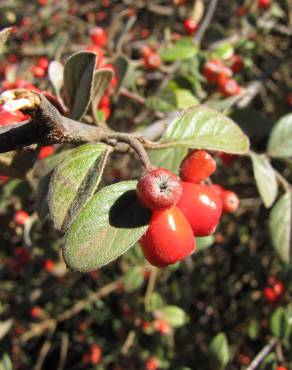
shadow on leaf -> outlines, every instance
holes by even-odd
[[[131,190],[126,192],[118,198],[110,209],[109,214],[109,222],[111,226],[118,228],[135,228],[144,226],[148,225],[151,217],[151,212],[140,205],[136,198],[136,194],[135,190]]]

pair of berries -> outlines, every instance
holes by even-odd
[[[270,276],[268,279],[267,283],[268,283],[266,287],[263,289],[263,293],[267,301],[271,303],[275,303],[277,301],[283,296],[285,292],[285,288],[283,282],[279,279],[274,276]]]
[[[142,62],[146,68],[151,69],[156,69],[160,68],[161,64],[161,60],[159,54],[152,48],[148,46],[144,46],[141,51],[142,58]]]
[[[234,62],[230,68],[226,66],[219,60],[215,59],[207,62],[204,66],[204,71],[203,69],[204,76],[209,83],[217,84],[218,89],[223,95],[227,97],[237,95],[241,93],[241,88],[238,84],[237,81],[232,78],[233,74],[233,68],[236,70],[240,69],[239,62],[238,60]]]
[[[38,78],[44,78],[46,75],[47,70],[49,65],[49,61],[46,57],[43,57],[39,58],[37,63],[32,69],[34,76]]]
[[[212,174],[216,169],[216,163],[209,153],[202,151],[193,151],[184,159],[181,165],[180,175],[182,180],[177,176],[166,169],[160,168],[151,170],[144,175],[139,181],[137,185],[137,196],[140,202],[147,208],[152,209],[152,215],[149,226],[146,232],[142,237],[140,241],[144,255],[149,262],[154,265],[160,267],[175,263],[187,257],[195,251],[196,247],[194,236],[206,236],[212,234],[215,230],[220,218],[222,211],[222,204],[221,195],[211,187],[200,183]]]

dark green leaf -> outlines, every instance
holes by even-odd
[[[291,260],[292,247],[291,246],[292,218],[291,220],[292,210],[292,192],[287,192],[279,199],[272,209],[270,215],[269,222],[269,226],[273,243],[277,251],[284,262],[289,263]]]
[[[211,358],[212,368],[217,369],[225,369],[225,368],[229,361],[230,357],[228,343],[226,336],[224,333],[218,333],[212,340],[209,346],[209,353]]]
[[[97,111],[98,104],[100,100],[104,94],[112,78],[113,74],[112,70],[103,68],[98,70],[94,73],[94,78],[92,96],[92,110],[95,115],[96,115],[96,119],[99,123],[100,120],[100,116],[98,114],[98,109]]]
[[[103,144],[86,144],[73,150],[58,166],[55,170],[51,180],[48,198],[49,200],[49,207],[56,229],[65,231],[68,226],[83,206],[95,192],[100,181],[108,153],[107,146]]]
[[[96,56],[94,53],[86,52],[79,52],[74,54],[69,58],[67,60],[64,69],[64,88],[66,101],[70,111],[70,118],[79,120],[87,109],[91,100],[93,90],[94,74],[96,63]]]
[[[63,64],[56,60],[54,60],[49,64],[48,71],[48,75],[51,83],[57,95],[58,96],[63,85],[63,78],[64,68]]]
[[[270,135],[268,146],[268,154],[275,158],[288,157],[292,156],[292,113],[290,113],[281,118],[275,125]]]
[[[180,148],[178,147],[201,149],[217,150],[230,153],[239,154],[247,152],[249,148],[249,141],[247,137],[233,121],[221,113],[209,108],[205,106],[199,106],[185,111],[171,124],[170,124],[159,142],[164,143],[172,143],[173,147]]]
[[[247,333],[250,339],[252,340],[256,340],[258,338],[261,326],[258,320],[251,320],[251,321],[248,326],[247,331]]]
[[[269,161],[265,155],[259,155],[255,153],[252,153],[251,156],[253,167],[253,171],[257,186],[259,192],[264,204],[267,208],[271,207],[275,200],[277,196],[278,190],[278,186],[274,170]]]
[[[122,56],[118,56],[114,63],[115,68],[118,80],[117,91],[119,90],[119,89],[123,84],[125,78],[129,70],[130,61],[129,60],[126,56],[120,55]]]
[[[176,110],[176,97],[174,92],[169,90],[165,90],[159,93],[159,95],[151,96],[147,98],[146,103],[147,108],[148,108],[153,111],[158,111],[166,113],[172,112]]]
[[[179,307],[173,305],[169,305],[162,308],[157,311],[157,316],[172,327],[177,328],[182,326],[186,324],[188,320],[188,316],[186,314],[184,310]]]
[[[278,307],[273,313],[271,317],[270,324],[271,331],[274,336],[282,340],[284,340],[288,338],[290,334],[291,330],[292,324],[289,324],[288,318],[286,313],[284,309],[282,307]]]
[[[66,236],[66,240],[63,252],[64,258],[66,263],[71,269],[79,271],[91,271],[109,263],[117,258],[133,246],[146,230],[151,215],[147,210],[140,206],[136,199],[136,181],[127,181],[118,183],[107,187],[98,192],[87,204],[72,224]]]

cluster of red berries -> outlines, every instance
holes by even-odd
[[[235,193],[228,191],[217,185],[207,185],[202,182],[216,171],[216,162],[209,153],[203,150],[193,151],[183,159],[180,169],[180,178],[171,172],[163,168],[151,169],[137,182],[137,196],[141,204],[152,211],[152,215],[147,231],[141,238],[140,243],[145,257],[152,265],[163,267],[177,262],[187,257],[195,251],[196,245],[194,236],[203,237],[214,233],[222,213],[222,210],[226,212],[233,212],[239,207],[239,200]]]
[[[231,96],[238,95],[242,92],[242,88],[233,77],[234,74],[240,72],[244,66],[244,62],[242,58],[238,55],[233,55],[230,61],[230,66],[225,65],[221,60],[217,59],[212,59],[205,63],[203,71],[205,79],[210,83],[216,85],[220,93],[227,97]]]
[[[265,297],[268,302],[273,303],[277,302],[285,293],[285,288],[283,283],[281,280],[274,276],[270,276],[267,281],[267,286],[263,289],[263,293]]]
[[[40,78],[44,78],[46,75],[49,64],[49,62],[48,58],[44,57],[40,57],[42,58],[39,58],[36,65],[32,67],[32,70],[35,77]]]
[[[151,46],[146,45],[141,49],[142,63],[146,68],[154,70],[160,68],[161,64],[161,60],[159,55],[157,52],[157,45],[152,44]]]
[[[105,62],[104,57],[104,49],[108,43],[108,37],[107,33],[105,29],[101,27],[96,27],[91,30],[90,35],[92,43],[91,45],[87,46],[85,50],[95,53],[97,58],[96,64],[96,68],[107,68],[113,70],[113,76],[110,82],[110,86],[108,90],[105,94],[101,99],[97,108],[104,114],[105,120],[108,120],[111,114],[111,110],[110,105],[111,101],[111,97],[113,94],[118,82],[117,77],[115,72],[115,68],[113,64]]]

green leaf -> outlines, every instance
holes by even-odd
[[[212,340],[209,346],[209,353],[211,357],[212,364],[212,368],[223,369],[225,368],[229,361],[230,357],[228,343],[227,339],[225,334],[221,332],[221,333],[217,334]]]
[[[233,55],[234,54],[234,50],[233,45],[227,42],[226,42],[222,44],[212,53],[212,57],[221,59],[226,60],[230,59]]]
[[[126,292],[132,292],[140,288],[142,285],[144,281],[143,270],[143,268],[139,267],[131,267],[126,273],[123,278],[124,287]]]
[[[63,252],[65,262],[71,269],[84,272],[93,270],[109,263],[117,258],[124,253],[137,242],[146,230],[151,216],[149,212],[138,203],[135,190],[137,181],[128,181],[118,183],[107,187],[98,192],[87,204],[72,224],[67,234]]]
[[[251,320],[251,322],[249,324],[247,329],[247,333],[250,339],[252,340],[256,340],[258,338],[260,331],[261,326],[259,322],[260,321],[253,319],[255,320]]]
[[[180,327],[184,325],[188,322],[188,317],[185,312],[184,310],[179,307],[172,305],[167,305],[157,311],[157,316],[169,325],[174,328],[176,328]]]
[[[155,311],[159,310],[163,305],[163,300],[161,296],[158,292],[153,292],[150,297],[149,302],[146,303],[145,308],[146,312],[152,313]]]
[[[253,167],[253,171],[257,186],[259,192],[264,204],[267,208],[271,207],[275,200],[277,196],[278,190],[278,186],[274,170],[269,161],[265,155],[259,155],[255,153],[252,153],[251,156]]]
[[[148,152],[151,163],[156,167],[159,167],[166,168],[171,171],[175,173],[179,173],[180,164],[182,160],[186,155],[187,153],[187,149],[173,149],[172,148],[168,149],[152,150]]]
[[[172,112],[176,110],[176,97],[174,92],[169,90],[165,90],[161,92],[160,91],[159,95],[151,96],[146,99],[146,107],[153,111],[158,111],[166,113]]]
[[[276,370],[277,366],[277,358],[274,352],[273,352],[271,353],[270,353],[266,356],[261,364],[260,363],[259,370]]]
[[[281,158],[288,157],[292,156],[292,113],[290,113],[281,118],[275,125],[270,135],[268,143],[268,154],[276,158]]]
[[[271,317],[270,324],[270,328],[273,335],[278,338],[282,340],[284,340],[288,338],[290,334],[292,324],[289,324],[288,318],[286,313],[284,309],[282,307],[278,307],[273,313]]]
[[[70,111],[70,118],[78,120],[80,119],[87,109],[91,100],[92,96],[94,81],[94,74],[96,63],[96,54],[82,51],[74,54],[69,58],[68,58],[64,67],[64,88],[66,101]]]
[[[279,199],[272,209],[270,214],[269,221],[269,226],[273,244],[280,256],[284,262],[289,263],[291,259],[292,248],[291,245],[292,219],[291,221],[292,207],[292,192],[287,192]]]
[[[63,64],[56,60],[53,60],[49,65],[48,69],[48,73],[49,79],[54,89],[57,96],[61,95],[60,94],[60,92],[63,86],[64,81],[63,80],[64,68]]]
[[[200,149],[217,150],[229,153],[240,154],[246,153],[249,148],[249,141],[247,137],[233,121],[221,113],[205,106],[199,106],[182,112],[182,113],[175,121],[170,124],[160,140],[161,143],[172,143],[174,147],[179,148],[179,147]]]
[[[120,90],[119,89],[123,84],[124,80],[125,80],[130,68],[129,69],[130,63],[129,59],[125,56],[123,55],[121,55],[117,57],[114,63],[116,73],[118,80],[118,84],[116,88],[116,91]]]
[[[196,240],[197,252],[199,252],[208,248],[214,244],[215,239],[213,235],[208,235],[210,236],[202,237],[196,237]]]
[[[176,102],[177,108],[182,109],[190,108],[190,107],[198,105],[199,103],[198,99],[187,89],[177,89],[175,92],[176,98]]]
[[[7,28],[3,29],[0,33],[0,53],[1,53],[3,48],[9,37],[12,31],[12,27]]]
[[[13,365],[9,355],[6,353],[4,353],[0,360],[0,370],[13,370]]]
[[[49,199],[49,207],[56,229],[65,231],[68,226],[83,206],[95,192],[100,181],[106,160],[109,153],[105,144],[85,144],[73,150],[58,166],[55,170],[52,178],[50,184],[48,199]]]
[[[189,39],[184,39],[175,43],[174,45],[167,48],[163,50],[160,54],[161,59],[164,61],[168,62],[172,62],[178,60],[182,60],[192,58],[198,53],[198,49],[197,45],[193,44]]]
[[[96,108],[101,98],[104,94],[113,76],[113,73],[111,69],[104,68],[100,68],[102,69],[99,69],[94,73],[93,90],[92,94],[93,98],[94,105]]]

